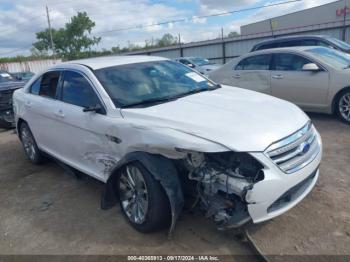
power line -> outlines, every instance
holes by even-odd
[[[215,17],[231,14],[242,12],[250,11],[260,9],[276,6],[281,5],[293,3],[302,1],[304,0],[289,0],[291,1],[280,2],[272,4],[242,9],[230,11],[218,13],[213,14],[209,15],[196,16],[184,18],[154,23],[147,25],[142,24],[128,27],[109,30],[95,33],[95,35],[102,35],[108,33],[124,31],[126,31],[134,29],[139,29],[156,26],[175,23],[186,22],[190,20],[198,19],[202,19],[206,18]]]

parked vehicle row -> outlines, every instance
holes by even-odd
[[[319,46],[331,48],[340,51],[347,53],[350,53],[350,46],[349,44],[334,37],[329,36],[325,35],[298,35],[294,36],[280,37],[263,41],[253,46],[250,52],[267,49],[286,47],[307,46]]]
[[[167,226],[172,231],[186,201],[203,209],[207,216],[216,221],[219,228],[224,229],[240,226],[251,220],[256,223],[268,220],[286,212],[302,200],[313,188],[318,178],[322,151],[321,138],[305,113],[292,103],[260,93],[215,83],[191,68],[165,58],[142,56],[105,57],[74,61],[57,65],[36,76],[14,94],[14,109],[18,134],[28,159],[35,164],[41,163],[48,154],[69,166],[106,183],[101,205],[103,209],[113,207],[118,198],[123,213],[133,227],[142,232],[150,232]]]
[[[182,58],[178,58],[174,59],[174,60],[183,64],[189,67],[194,69],[204,75],[208,75],[209,72],[213,70],[217,69],[221,66],[218,64],[216,64],[211,62],[207,59],[202,58],[198,57],[180,57]]]
[[[5,71],[0,71],[0,128],[7,128],[14,127],[14,121],[12,101],[12,96],[14,91],[18,89],[23,87],[26,83],[24,81],[20,81],[7,72]]]
[[[210,78],[218,83],[244,88],[272,95],[276,97],[290,101],[307,111],[326,113],[331,114],[335,113],[346,123],[350,124],[350,56],[342,52],[333,49],[322,47],[295,47],[293,48],[279,48],[263,50],[250,53],[228,63],[219,69],[210,73]]]

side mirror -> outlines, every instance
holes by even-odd
[[[315,72],[320,71],[320,70],[319,66],[314,63],[307,63],[309,64],[305,64],[302,68],[303,71],[311,71]]]
[[[97,104],[96,106],[88,107],[83,108],[83,112],[89,112],[102,113],[103,111],[103,107],[102,109],[101,105]]]

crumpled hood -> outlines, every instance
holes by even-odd
[[[24,86],[26,82],[22,81],[6,81],[8,82],[4,82],[0,83],[0,91],[3,91],[16,89],[24,87]]]
[[[213,91],[199,93],[181,98],[177,100],[145,108],[136,108],[122,109],[122,113],[125,118],[130,121],[136,123],[138,120],[149,127],[162,127],[174,129],[190,134],[218,143],[236,151],[263,151],[271,144],[295,132],[307,123],[310,119],[299,108],[291,103],[266,95],[255,92],[234,87],[224,86]]]

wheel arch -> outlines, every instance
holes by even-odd
[[[184,203],[184,197],[180,180],[178,174],[178,172],[172,160],[161,155],[144,152],[132,152],[125,156],[112,171],[106,183],[101,199],[101,209],[108,209],[114,206],[118,200],[118,194],[116,184],[119,173],[126,165],[136,161],[141,163],[150,173],[155,179],[159,181],[165,191],[169,201],[171,212],[171,225],[169,231],[170,234],[175,226],[178,217],[182,210]]]
[[[23,123],[26,123],[28,126],[28,124],[24,119],[20,118],[18,118],[16,125],[16,131],[19,138],[21,140],[20,132],[20,128]]]
[[[332,101],[332,114],[333,114],[337,113],[336,104],[336,102],[341,94],[345,91],[348,90],[350,91],[350,86],[346,86],[348,87],[345,87],[339,90],[335,95]]]

